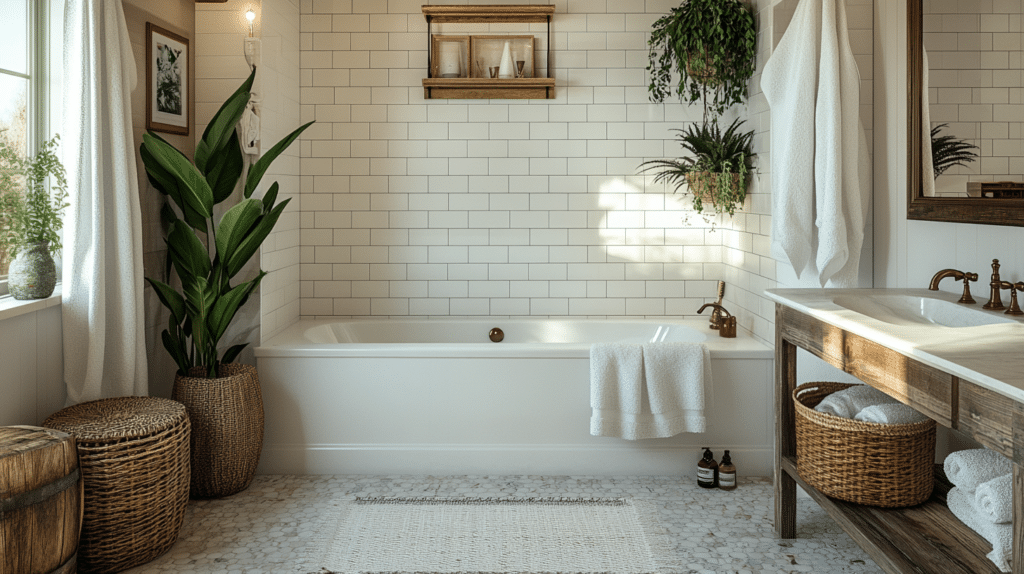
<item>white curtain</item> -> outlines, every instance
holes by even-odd
[[[148,393],[143,300],[142,231],[131,113],[131,93],[138,80],[121,0],[67,0],[65,10],[65,154],[71,198],[66,218],[63,260],[63,334],[65,374],[69,405],[112,396],[144,395]]]

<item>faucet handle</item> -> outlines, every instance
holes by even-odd
[[[957,301],[961,304],[976,304],[976,302],[971,295],[970,291],[969,282],[978,280],[979,276],[977,273],[970,272],[966,272],[963,277],[964,289],[962,297]]]
[[[1005,281],[1000,281],[1000,289],[1009,289],[1011,292],[1011,300],[1010,305],[1005,314],[1017,316],[1024,315],[1024,311],[1019,307],[1017,295],[1018,290],[1024,289],[1024,282],[1012,283]]]

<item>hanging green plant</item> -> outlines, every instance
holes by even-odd
[[[648,161],[641,164],[641,173],[655,172],[654,183],[665,182],[672,186],[674,192],[679,192],[685,185],[692,194],[694,210],[698,213],[708,212],[713,215],[726,214],[732,215],[744,203],[753,163],[752,139],[755,132],[738,132],[743,122],[737,118],[723,132],[717,124],[704,125],[692,124],[685,130],[675,130],[681,147],[690,154],[680,159],[661,159]]]
[[[753,9],[739,0],[687,0],[654,23],[649,43],[650,100],[660,104],[673,94],[673,73],[678,74],[679,82],[674,89],[681,101],[691,104],[701,100],[704,106],[704,122],[708,123],[711,113],[720,117],[730,106],[743,102],[747,95],[747,83],[755,71],[756,59],[756,22]]]

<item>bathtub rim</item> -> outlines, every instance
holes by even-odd
[[[450,318],[407,318],[397,319],[375,318],[299,320],[255,348],[256,358],[287,357],[438,358],[589,358],[590,344],[568,343],[326,343],[315,343],[304,340],[305,330],[315,327],[339,323],[364,322],[430,322],[434,323],[475,322],[485,323],[519,321],[570,321],[602,323],[637,323],[655,325],[669,324],[687,327],[707,334],[705,341],[713,359],[770,359],[774,357],[774,351],[743,328],[737,328],[737,338],[728,339],[718,336],[716,331],[709,329],[707,319],[643,319],[625,318],[609,319],[549,318],[454,317]]]

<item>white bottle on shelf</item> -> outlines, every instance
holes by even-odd
[[[506,41],[504,45],[503,52],[501,57],[498,75],[499,79],[511,79],[515,77],[515,69],[511,54],[510,42]]]

